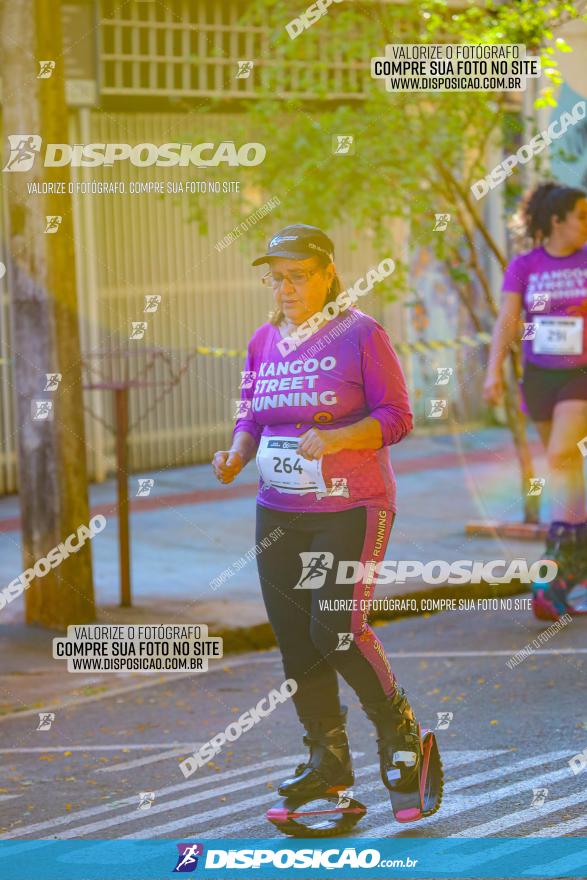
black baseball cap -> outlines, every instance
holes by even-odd
[[[321,230],[317,227],[304,224],[294,224],[286,227],[274,235],[268,243],[266,254],[254,260],[252,264],[254,266],[267,262],[273,257],[281,257],[296,260],[301,260],[320,255],[325,256],[332,262],[334,257],[334,245],[330,238]]]

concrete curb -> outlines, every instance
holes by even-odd
[[[407,593],[377,597],[382,601],[389,599],[396,603],[410,600],[416,604],[416,610],[377,610],[370,615],[369,620],[374,627],[408,617],[421,616],[425,617],[451,609],[421,610],[422,600],[455,600],[458,607],[458,599],[499,599],[529,592],[528,585],[514,580],[507,584],[492,584],[483,582],[478,584],[437,586],[417,585]],[[50,681],[38,676],[41,690],[37,693],[33,687],[23,700],[12,703],[8,700],[0,713],[0,719],[28,715],[49,705],[64,709],[73,697],[76,703],[81,699],[90,702],[96,699],[104,699],[119,692],[123,682],[120,678],[104,676],[99,682],[93,677],[92,683],[77,682],[75,687],[62,691],[58,688],[52,688]],[[242,653],[266,651],[276,647],[276,639],[268,621],[247,626],[233,628],[209,626],[209,635],[223,637],[223,657]],[[142,681],[121,688],[124,692],[146,687],[150,683]],[[49,638],[60,633],[47,631]],[[63,675],[58,672],[59,680],[63,682]],[[132,615],[133,609],[123,609]],[[174,679],[172,675],[165,682]],[[79,698],[82,692],[88,694]],[[11,674],[5,679],[13,679]],[[188,677],[192,673],[183,673]]]
[[[437,613],[443,613],[443,610],[421,610],[422,600],[456,600],[457,606],[460,599],[500,599],[529,592],[529,586],[516,579],[507,584],[492,584],[484,582],[477,584],[429,587],[387,597],[381,597],[382,601],[387,598],[396,602],[415,600],[417,610],[376,610],[369,615],[369,622],[375,626],[408,617],[419,616],[426,616]],[[239,653],[245,651],[267,650],[276,646],[275,636],[269,622],[252,626],[210,631],[211,635],[223,637],[224,654]]]
[[[505,523],[494,520],[485,520],[483,521],[473,521],[465,525],[465,534],[474,537],[505,538],[533,541],[545,541],[549,526],[548,524],[540,523]]]

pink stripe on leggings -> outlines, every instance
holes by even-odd
[[[353,598],[358,601],[352,606],[356,609],[351,614],[351,628],[356,646],[373,668],[378,677],[386,696],[392,696],[396,688],[395,679],[383,646],[368,623],[368,609],[360,610],[364,599],[366,603],[374,596],[374,583],[365,583],[362,578],[354,585]],[[366,508],[367,520],[365,538],[360,560],[363,565],[369,562],[378,563],[384,559],[395,515],[390,509],[380,508]]]

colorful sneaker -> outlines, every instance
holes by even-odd
[[[563,614],[578,615],[587,613],[587,579],[581,581],[587,573],[587,525],[556,521],[551,524],[548,533],[544,558],[554,560],[558,566],[558,574],[552,582],[537,581],[532,586],[533,599],[532,604],[535,617],[541,620],[558,620]]]

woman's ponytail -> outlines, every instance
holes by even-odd
[[[552,218],[556,217],[562,220],[573,210],[578,200],[586,197],[586,193],[581,189],[558,184],[554,182],[547,182],[538,185],[526,193],[522,200],[518,210],[512,221],[512,226],[519,238],[526,237],[532,247],[542,244],[549,236],[552,230]]]

